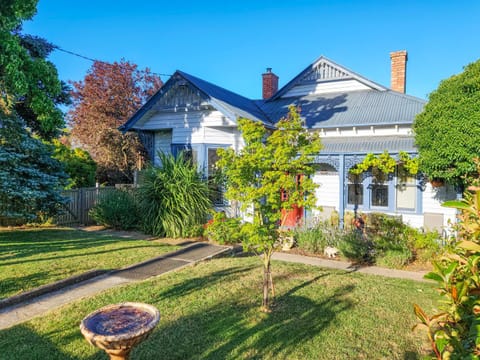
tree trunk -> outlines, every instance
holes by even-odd
[[[270,265],[272,252],[270,251],[266,251],[268,252],[264,252],[264,266],[263,271],[264,269],[263,280],[263,292],[262,311],[266,312],[270,312],[270,306],[269,291],[271,286],[273,290],[273,282],[271,274],[271,270]]]

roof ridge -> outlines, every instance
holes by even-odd
[[[176,70],[180,75],[190,77],[208,84],[209,85],[216,87],[221,90],[235,95],[243,98],[247,100],[252,101],[252,100],[242,95],[232,91],[208,81],[180,70]]]
[[[226,93],[231,94],[249,102],[259,113],[263,115],[265,119],[273,125],[273,122],[267,114],[258,105],[254,100],[232,91],[203,79],[182,71],[177,69],[177,71],[180,75],[188,79],[192,78],[197,81],[205,83],[209,86],[212,86]],[[234,106],[239,106],[234,104],[233,104],[224,99],[219,99],[226,102]],[[208,92],[200,87],[198,88],[204,92],[208,95]],[[193,84],[198,87],[198,84]],[[251,114],[254,115],[256,114]]]
[[[384,91],[388,90],[388,88],[371,80],[340,64],[339,64],[323,55],[322,55],[309,65],[285,85],[280,89],[271,97],[266,101],[272,101],[284,94],[289,90],[297,83],[303,79],[307,74],[311,72],[323,61],[328,64],[349,75],[356,80],[370,87],[374,90],[380,91]]]

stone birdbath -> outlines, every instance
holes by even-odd
[[[82,321],[80,325],[81,332],[89,343],[105,351],[109,356],[111,360],[128,360],[130,353],[134,346],[145,340],[159,322],[160,316],[159,310],[149,304],[130,302],[110,305],[99,309],[86,316]]]

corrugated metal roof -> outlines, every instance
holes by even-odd
[[[181,71],[176,71],[182,76],[189,81],[200,90],[212,98],[218,101],[220,105],[224,106],[236,115],[242,117],[250,118],[253,120],[259,120],[270,126],[272,125],[267,116],[257,105],[255,101],[249,99],[206,81]]]
[[[287,114],[289,105],[301,106],[301,115],[305,120],[308,128],[322,128],[366,125],[411,124],[417,114],[421,112],[425,104],[423,100],[407,95],[392,91],[361,90],[344,93],[332,93],[320,95],[310,95],[292,98],[281,98],[271,101],[258,101],[257,103],[274,123]]]
[[[323,137],[321,140],[323,145],[322,154],[345,154],[368,153],[381,153],[386,150],[390,153],[397,153],[401,151],[410,152],[418,152],[414,145],[414,138],[411,136],[370,136],[366,137],[360,136],[356,137]]]
[[[181,77],[209,98],[212,106],[234,117],[244,117],[259,121],[270,127],[287,114],[289,105],[301,106],[301,115],[305,120],[308,128],[330,128],[356,126],[408,124],[412,124],[416,115],[422,111],[426,102],[418,98],[388,90],[362,90],[346,92],[285,98],[278,97],[267,100],[251,100],[242,96],[181,71],[177,71],[157,93],[126,123],[121,127],[122,131],[127,131],[152,108],[153,104],[167,92],[170,86]]]

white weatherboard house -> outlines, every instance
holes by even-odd
[[[288,106],[292,104],[298,106],[308,128],[320,132],[324,147],[315,159],[317,170],[314,179],[320,186],[317,191],[317,201],[324,211],[302,214],[307,221],[313,216],[327,218],[335,210],[339,213],[342,224],[344,211],[379,212],[402,216],[403,221],[413,226],[443,231],[455,217],[455,210],[441,207],[441,202],[457,197],[455,189],[448,184],[435,189],[422,176],[402,178],[393,175],[386,178],[383,182],[372,181],[372,173],[363,173],[360,185],[350,182],[349,169],[362,161],[368,153],[380,154],[386,150],[395,158],[401,150],[413,156],[417,153],[411,128],[416,115],[422,111],[426,101],[405,94],[407,51],[391,52],[392,89],[376,83],[322,56],[306,68],[279,90],[278,77],[268,69],[263,75],[263,100],[252,100],[178,70],[153,97],[130,119],[122,126],[121,130],[138,132],[154,164],[159,165],[158,151],[176,154],[180,151],[185,151],[197,162],[200,169],[208,176],[217,160],[216,149],[224,147],[232,147],[237,150],[244,145],[237,125],[238,118],[245,117],[261,122],[267,127],[274,128],[277,121],[287,114]]]

